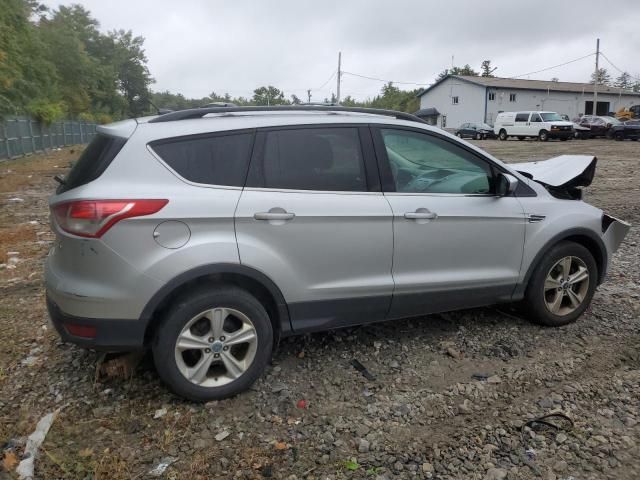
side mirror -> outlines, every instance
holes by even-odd
[[[517,189],[518,182],[517,178],[512,175],[504,173],[500,173],[497,178],[497,185],[496,192],[497,196],[502,197],[511,195]]]

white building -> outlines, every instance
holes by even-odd
[[[582,114],[591,114],[593,110],[593,84],[485,77],[449,75],[419,93],[420,109],[417,114],[431,123],[444,128],[456,128],[466,122],[485,122],[492,125],[498,113],[503,111],[542,110],[566,114],[572,119]],[[597,115],[606,115],[622,108],[640,104],[640,93],[599,85],[598,90]]]

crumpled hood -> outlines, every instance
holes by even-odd
[[[511,165],[514,169],[538,182],[551,187],[577,187],[590,185],[594,177],[597,160],[597,157],[586,155],[563,155],[543,161],[520,163]]]

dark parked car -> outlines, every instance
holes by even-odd
[[[620,125],[623,123],[613,117],[607,116],[601,116],[585,115],[579,119],[579,125],[588,128],[589,131],[584,130],[579,132],[579,138],[587,138],[602,137],[613,138],[611,130],[613,126]]]
[[[610,130],[610,136],[617,140],[621,140],[630,139],[636,141],[640,138],[640,120],[630,120],[617,125],[612,126]]]
[[[462,124],[455,132],[455,135],[461,138],[472,138],[477,140],[491,138],[495,138],[495,134],[492,127],[485,123],[474,123],[471,122]]]

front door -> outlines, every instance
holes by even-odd
[[[393,240],[391,208],[380,190],[378,173],[369,128],[354,126],[322,125],[317,127],[285,127],[265,130],[258,133],[246,186],[241,196],[236,212],[236,232],[241,263],[265,273],[280,288],[287,303],[294,331],[301,332],[380,320],[384,318],[390,305],[393,286],[391,271]]]
[[[525,225],[523,208],[516,197],[499,197],[494,194],[496,166],[472,151],[447,138],[424,131],[394,127],[374,129],[385,195],[393,211],[394,239],[393,274],[395,288],[389,317],[393,318],[488,304],[509,298],[518,280],[523,252]]]
[[[531,135],[531,132],[529,120],[529,113],[517,113],[515,119],[513,130],[513,134],[517,136],[524,136]]]

